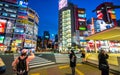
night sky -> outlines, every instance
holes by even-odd
[[[39,22],[39,36],[42,36],[44,31],[49,31],[51,35],[53,34],[57,34],[58,32],[58,0],[29,0],[29,4],[28,6],[37,12],[39,16],[40,21]],[[80,8],[84,8],[86,9],[86,13],[87,19],[90,19],[92,17],[96,17],[96,13],[94,12],[93,14],[92,10],[93,10],[100,4],[107,1],[108,2],[113,2],[114,5],[120,5],[120,0],[69,0],[69,2],[71,2],[76,5]],[[117,9],[115,10],[116,12],[117,19],[120,19],[120,9]]]

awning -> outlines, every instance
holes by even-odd
[[[120,27],[114,27],[109,29],[108,29],[98,33],[91,35],[87,37],[86,36],[86,40],[120,40]]]

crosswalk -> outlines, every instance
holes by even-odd
[[[29,65],[31,67],[29,68],[34,68],[42,66],[51,65],[56,63],[51,61],[50,61],[46,59],[36,56],[35,59],[32,60]]]
[[[43,66],[55,64],[56,63],[51,61],[38,56],[34,56],[36,57],[31,61],[29,65],[30,69]],[[18,54],[14,54],[14,59],[20,55]]]

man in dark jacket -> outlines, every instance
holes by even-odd
[[[109,75],[109,68],[108,61],[107,60],[109,56],[108,55],[104,50],[103,50],[102,49],[98,56],[99,66],[100,71],[101,69],[101,75]]]
[[[76,63],[76,56],[73,50],[72,49],[69,56],[70,60],[70,66],[72,71],[72,75],[75,75],[75,71]]]

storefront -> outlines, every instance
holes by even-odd
[[[108,29],[98,33],[91,35],[87,37],[86,36],[86,40],[95,40],[92,42],[91,43],[90,47],[93,47],[96,52],[100,50],[101,49],[103,49],[107,51],[108,52],[114,53],[118,52],[116,53],[120,52],[120,42],[119,44],[120,38],[120,27],[115,27]],[[99,39],[99,43],[98,41]],[[89,42],[88,44],[90,44]]]

